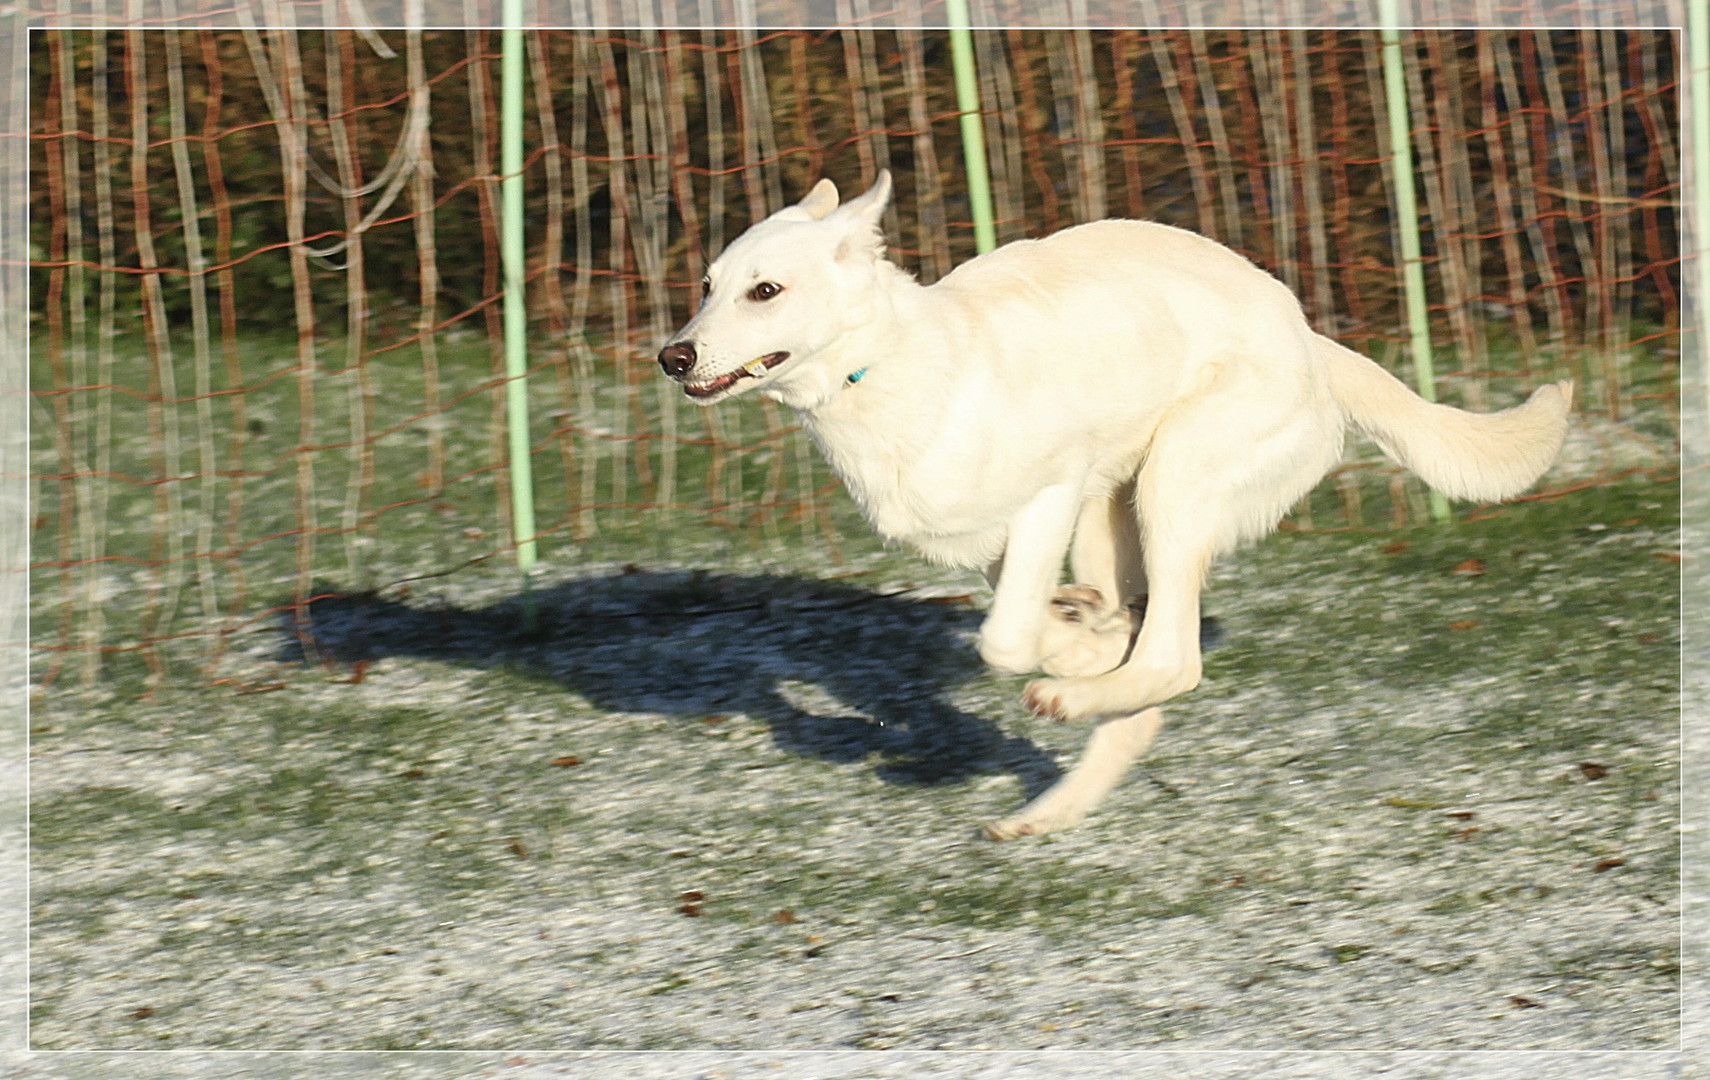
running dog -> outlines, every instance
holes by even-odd
[[[661,368],[702,406],[754,391],[792,407],[876,532],[942,563],[983,570],[994,592],[978,641],[983,661],[1007,673],[1046,672],[1025,689],[1027,707],[1057,721],[1098,720],[1077,767],[1016,814],[984,827],[997,840],[1058,830],[1082,820],[1147,748],[1163,722],[1157,706],[1200,682],[1200,591],[1213,558],[1265,533],[1342,458],[1344,430],[1352,424],[1437,491],[1458,499],[1496,501],[1526,490],[1554,460],[1564,438],[1573,384],[1543,384],[1519,407],[1484,415],[1426,402],[1376,363],[1316,333],[1287,287],[1227,247],[1187,231],[1143,221],[1103,220],[997,248],[926,287],[886,259],[881,220],[892,190],[885,171],[870,190],[844,204],[829,179],[736,238],[708,270],[702,308],[659,352]],[[1076,584],[1058,589],[1065,555]]]

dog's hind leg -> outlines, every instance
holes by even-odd
[[[1094,677],[1040,679],[1029,684],[1023,700],[1037,713],[1063,721],[1126,714],[1157,705],[1198,685],[1202,672],[1200,652],[1200,593],[1212,558],[1241,540],[1269,533],[1283,513],[1324,475],[1340,454],[1342,418],[1307,396],[1293,402],[1273,383],[1237,380],[1177,406],[1155,434],[1137,482],[1136,499],[1149,601],[1130,656],[1117,669]]]
[[[1149,532],[1146,552],[1149,592],[1145,615],[1128,659],[1117,669],[1092,677],[1040,679],[1028,684],[1023,701],[1036,713],[1064,722],[1099,715],[1123,714],[1160,703],[1197,686],[1202,672],[1199,643],[1201,585],[1215,548],[1213,537],[1205,535],[1159,537]]]
[[[1117,785],[1135,761],[1147,750],[1163,724],[1161,711],[1155,707],[1133,714],[1106,720],[1095,728],[1079,761],[1068,774],[1012,816],[988,823],[982,831],[991,839],[1004,840],[1059,831],[1079,823]]]
[[[1192,427],[1195,415],[1183,415],[1184,435],[1161,429],[1137,483],[1135,504],[1141,533],[1148,601],[1132,650],[1121,666],[1098,676],[1037,679],[1026,688],[1024,702],[1036,713],[1062,721],[1131,713],[1161,703],[1198,685],[1202,670],[1199,645],[1201,587],[1213,556],[1239,534],[1239,521],[1232,517],[1232,509],[1240,504],[1240,486],[1252,469],[1235,444],[1207,444]]]

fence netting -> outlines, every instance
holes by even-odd
[[[326,31],[270,28],[37,32],[31,43],[35,646],[42,679],[93,678],[120,657],[160,677],[182,664],[216,679],[228,641],[320,588],[367,589],[503,558],[511,550],[500,316],[498,32],[483,29]],[[746,226],[830,175],[850,194],[890,167],[897,196],[887,221],[891,256],[930,284],[975,253],[947,36],[936,29],[863,29],[867,5],[851,3],[840,30],[532,30],[526,34],[526,163],[531,430],[540,543],[549,560],[675,556],[773,544],[804,545],[833,559],[858,520],[786,411],[755,399],[703,411],[657,374],[653,354],[696,305],[703,268]],[[1602,430],[1671,448],[1677,435],[1679,157],[1675,38],[1663,30],[1418,31],[1404,35],[1416,172],[1442,399],[1482,410],[1512,403],[1542,380],[1578,378],[1578,408]],[[1006,30],[973,34],[1000,242],[1107,216],[1142,217],[1196,229],[1243,252],[1296,290],[1314,324],[1408,377],[1379,34],[1361,30]],[[1356,457],[1294,512],[1293,528],[1390,529],[1423,519],[1419,488],[1376,458]],[[1577,482],[1620,474],[1615,454]]]

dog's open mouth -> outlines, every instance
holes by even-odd
[[[786,351],[777,351],[758,358],[735,370],[704,383],[684,383],[684,393],[693,398],[705,398],[718,394],[744,378],[757,378],[789,358],[790,353]]]

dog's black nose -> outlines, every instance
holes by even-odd
[[[659,364],[666,374],[675,378],[680,377],[692,369],[698,360],[695,346],[689,342],[678,342],[666,346],[660,353],[658,357]]]

